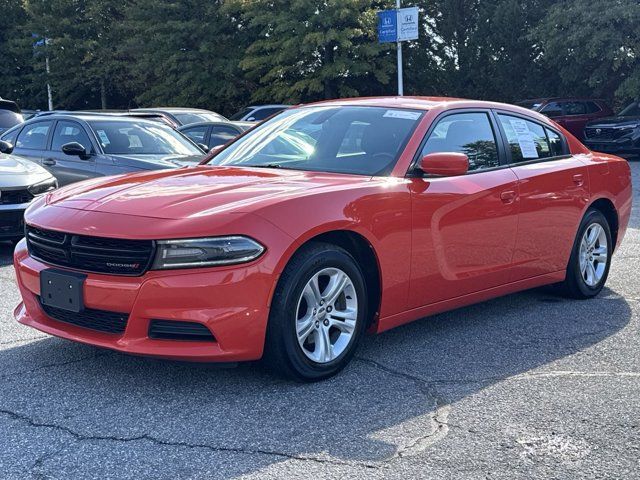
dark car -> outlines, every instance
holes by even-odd
[[[0,96],[0,134],[17,125],[24,122],[24,119],[18,106],[15,102],[3,99]]]
[[[180,125],[165,113],[140,111],[114,110],[81,110],[77,111],[65,110],[54,110],[52,111],[37,112],[34,116],[44,117],[56,114],[73,115],[103,115],[127,117],[140,118],[149,120],[165,124],[176,130]]]
[[[230,117],[230,120],[235,121],[260,122],[271,116],[284,110],[290,107],[290,105],[280,104],[276,104],[272,105],[257,105],[249,106]]]
[[[584,133],[585,137],[584,143],[592,150],[608,153],[637,155],[640,154],[640,101],[635,101],[628,105],[621,111],[616,116],[603,118],[590,122],[586,125]]]
[[[579,139],[583,139],[583,133],[585,125],[592,120],[613,115],[613,111],[604,101],[596,99],[562,98],[542,98],[518,102],[517,105],[539,112],[552,119]]]
[[[93,177],[131,172],[172,168],[196,164],[204,155],[203,150],[175,130],[158,122],[124,116],[88,114],[54,114],[35,118],[6,132],[0,139],[15,145],[14,153],[41,165],[52,173],[61,186]]]
[[[156,108],[141,108],[128,110],[131,112],[140,112],[155,113],[165,115],[171,119],[178,127],[194,123],[207,122],[227,121],[227,118],[215,112],[202,109],[172,107],[160,107]]]
[[[178,130],[197,144],[204,147],[208,150],[218,146],[224,145],[256,124],[248,122],[202,122],[181,127]]]

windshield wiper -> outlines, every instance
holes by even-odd
[[[275,163],[269,163],[269,164],[249,165],[245,165],[246,167],[255,168],[281,168],[283,167],[279,164]]]

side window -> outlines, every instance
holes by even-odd
[[[563,114],[563,110],[562,105],[558,102],[550,102],[541,109],[540,112],[550,118],[562,116]]]
[[[553,131],[547,128],[545,128],[546,133],[549,141],[550,149],[552,156],[560,156],[566,154],[563,140],[560,135]]]
[[[16,142],[16,148],[20,148],[38,150],[45,150],[49,131],[53,123],[52,121],[44,121],[31,124],[24,127],[18,136]]]
[[[277,113],[283,110],[282,108],[263,108],[256,111],[252,114],[254,121],[261,121],[276,113]]]
[[[590,114],[600,112],[601,110],[600,106],[594,102],[590,101],[586,101],[588,102],[585,102],[586,109],[586,113]]]
[[[209,143],[209,147],[212,148],[216,146],[223,145],[234,139],[234,138],[240,134],[234,129],[230,127],[222,126],[212,126]]]
[[[76,142],[80,144],[90,151],[92,147],[92,144],[87,134],[82,126],[76,122],[64,121],[59,121],[57,124],[53,135],[51,149],[53,151],[61,151],[63,145],[73,142]]]
[[[202,144],[206,143],[205,139],[208,127],[206,126],[200,126],[191,128],[182,131],[183,134],[196,143]]]
[[[566,115],[573,116],[586,114],[586,107],[585,103],[581,102],[566,102],[565,105]]]
[[[549,141],[545,132],[545,128],[538,124],[524,119],[507,115],[499,114],[500,121],[506,135],[511,151],[512,161],[516,163],[530,160],[555,156],[552,152]]]
[[[2,135],[1,139],[10,143],[13,145],[15,145],[16,138],[18,133],[20,130],[20,128],[16,128],[8,132],[3,135]]]
[[[423,156],[431,153],[446,152],[465,153],[469,159],[469,171],[485,169],[499,166],[498,154],[495,135],[487,113],[461,113],[447,116],[438,122],[431,134],[422,152]]]

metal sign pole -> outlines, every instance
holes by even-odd
[[[402,54],[402,42],[398,40],[397,42],[397,65],[398,87],[398,96],[403,96],[403,72],[402,67],[403,69]],[[401,7],[401,0],[396,0],[396,8],[399,10]]]

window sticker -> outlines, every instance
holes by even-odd
[[[97,130],[97,132],[96,132],[100,139],[103,146],[106,146],[110,144],[110,142],[104,130]]]
[[[421,116],[421,112],[408,111],[402,110],[387,110],[383,116],[387,118],[393,118],[413,120],[417,120]]]
[[[524,159],[535,159],[539,158],[535,142],[533,138],[533,134],[529,131],[526,121],[514,118],[510,118],[509,121],[516,134],[519,146],[521,150]]]

